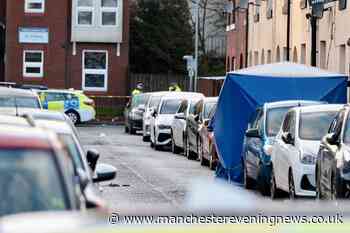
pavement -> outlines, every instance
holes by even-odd
[[[100,153],[100,158],[99,162],[111,164],[118,169],[117,177],[114,181],[101,184],[103,189],[102,194],[103,198],[108,202],[111,210],[120,212],[125,209],[129,211],[143,209],[147,210],[156,209],[178,210],[182,208],[194,180],[200,180],[210,182],[214,180],[214,173],[206,167],[202,167],[197,161],[190,161],[182,155],[175,155],[168,151],[156,151],[152,149],[148,143],[143,142],[141,136],[131,135],[124,133],[124,127],[120,126],[100,125],[101,126],[87,125],[78,128],[82,143],[86,149],[97,149]]]

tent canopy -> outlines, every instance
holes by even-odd
[[[325,101],[329,103],[347,103],[347,76],[340,74],[332,73],[315,68],[297,64],[289,63],[279,63],[275,64],[263,65],[228,73],[221,91],[218,103],[217,111],[212,122],[219,157],[221,166],[225,172],[216,175],[226,177],[234,181],[241,182],[242,174],[241,159],[242,145],[246,129],[251,115],[257,108],[265,103],[270,102],[288,100],[302,100]]]

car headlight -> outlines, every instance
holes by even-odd
[[[159,126],[158,124],[158,128],[161,130],[167,129],[171,129],[171,126],[167,125],[160,124]]]
[[[273,147],[274,146],[268,145],[264,145],[263,149],[265,154],[271,156],[272,155]]]
[[[300,153],[300,159],[301,163],[308,165],[312,165],[317,163],[316,162],[317,157],[313,155],[309,154]]]

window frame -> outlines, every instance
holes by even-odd
[[[87,49],[82,51],[82,89],[86,91],[89,91],[106,92],[108,89],[108,50],[93,50]],[[106,61],[105,68],[104,70],[100,69],[85,69],[85,57],[86,53],[105,53],[106,57]],[[95,74],[99,75],[104,74],[104,86],[103,88],[97,87],[86,87],[85,84],[86,79],[85,81],[86,74]]]
[[[36,13],[42,14],[40,13],[45,13],[45,0],[25,0],[24,3],[24,12],[27,13],[33,13],[38,14]],[[40,3],[42,4],[42,8],[40,9],[33,9],[29,8],[29,4],[31,4],[32,3]]]
[[[76,25],[80,27],[89,27],[94,26],[95,16],[95,11],[94,0],[92,2],[92,6],[79,6],[79,1],[77,1],[76,10]],[[92,16],[91,17],[91,24],[79,24],[79,12],[82,12],[80,11],[85,12],[91,12]]]
[[[119,16],[119,6],[120,8],[119,0],[115,0],[117,1],[117,7],[103,7],[102,4],[102,0],[100,2],[100,26],[103,27],[118,27],[119,25],[118,14]],[[113,25],[104,25],[103,22],[103,13],[115,13],[115,24]]]
[[[23,77],[28,78],[43,78],[44,76],[44,51],[42,50],[24,50],[23,53],[23,68],[22,73]],[[26,53],[40,53],[41,55],[41,62],[27,62],[26,59]],[[29,67],[30,68],[40,68],[40,73],[38,74],[31,73],[27,73],[26,69]]]

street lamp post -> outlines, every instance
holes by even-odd
[[[194,88],[193,88],[195,92],[197,91],[198,73],[198,55],[199,37],[199,8],[200,0],[196,0],[195,7],[195,54],[194,67],[195,65],[194,74]]]

